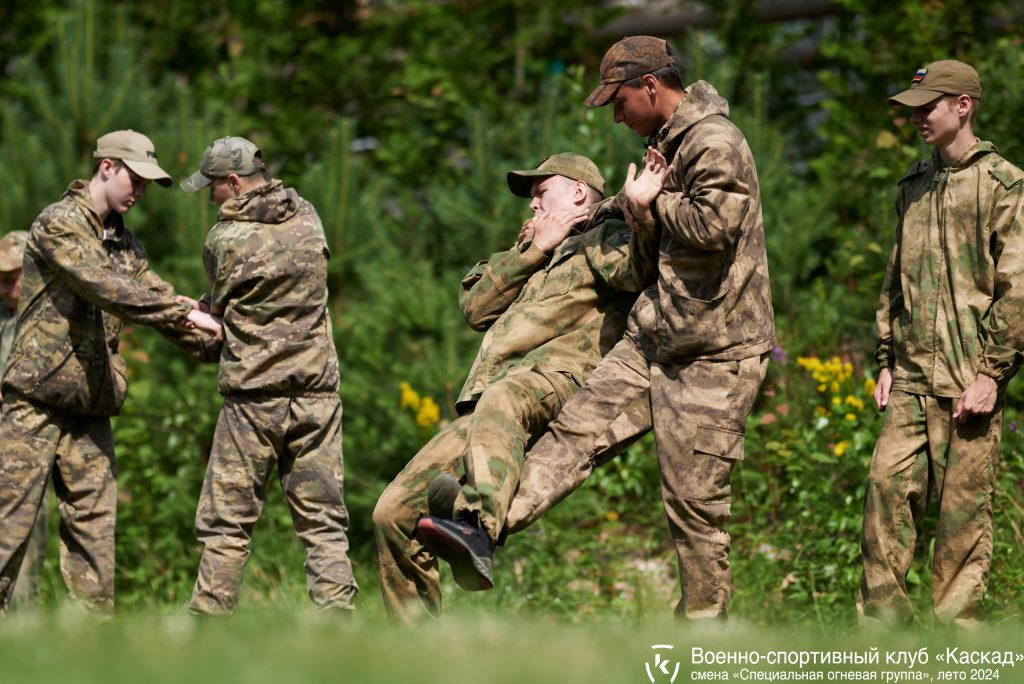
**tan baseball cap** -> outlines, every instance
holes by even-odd
[[[28,238],[28,231],[13,231],[8,233],[2,238],[0,238],[0,272],[10,272],[20,270],[22,266],[26,242]]]
[[[129,129],[108,133],[100,137],[97,142],[97,150],[92,154],[94,158],[100,159],[107,158],[120,160],[133,172],[141,178],[154,181],[164,187],[171,187],[172,179],[157,163],[157,157],[153,143],[147,136]]]
[[[181,189],[187,192],[195,192],[210,184],[214,178],[225,177],[232,173],[242,176],[247,176],[264,170],[261,151],[254,143],[242,137],[233,136],[217,139],[204,150],[199,169],[180,184]]]
[[[560,175],[575,181],[582,181],[604,196],[605,181],[598,168],[591,160],[584,156],[571,153],[560,153],[548,157],[534,169],[510,171],[507,174],[507,185],[514,195],[525,198],[530,198],[533,181],[537,178],[555,175]]]
[[[890,103],[916,107],[926,104],[944,95],[958,95],[965,94],[977,99],[981,99],[981,86],[979,73],[968,64],[954,60],[940,60],[932,63],[918,70],[912,80],[910,88],[888,98]]]
[[[666,40],[650,36],[631,36],[623,39],[613,45],[605,54],[601,64],[601,82],[584,102],[586,107],[599,107],[607,105],[623,82],[676,63]]]

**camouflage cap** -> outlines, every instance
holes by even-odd
[[[671,50],[666,40],[650,36],[631,36],[623,39],[613,45],[605,54],[601,64],[601,82],[584,102],[586,107],[600,107],[609,103],[622,82],[657,70],[675,63]]]
[[[28,233],[27,231],[14,231],[6,234],[0,241],[0,272],[9,272],[16,271],[22,268],[22,264]]]
[[[918,70],[912,80],[910,88],[888,98],[890,103],[916,107],[926,104],[944,95],[958,95],[965,94],[977,99],[981,99],[981,86],[979,73],[968,64],[954,60],[940,60]]]
[[[598,168],[591,160],[584,156],[571,153],[561,153],[550,156],[533,169],[510,171],[506,174],[508,186],[514,195],[525,198],[531,197],[531,191],[533,182],[536,178],[557,175],[563,176],[572,180],[584,182],[603,196],[604,192],[605,182]]]
[[[242,137],[232,136],[217,139],[207,147],[203,154],[199,169],[180,184],[181,189],[187,192],[195,192],[210,184],[213,179],[225,177],[232,173],[242,176],[247,176],[264,170],[261,151],[254,143]]]
[[[144,179],[156,181],[160,186],[167,187],[172,186],[172,178],[157,163],[157,157],[153,143],[147,136],[129,129],[111,132],[100,137],[97,141],[97,147],[92,156],[97,159],[118,159],[135,174]]]

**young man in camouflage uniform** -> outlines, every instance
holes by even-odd
[[[766,372],[767,356],[775,340],[758,182],[752,154],[741,132],[728,120],[728,105],[707,82],[699,81],[684,89],[668,44],[662,39],[642,36],[623,39],[607,52],[601,64],[601,83],[584,103],[590,107],[613,105],[615,120],[648,137],[648,159],[664,157],[672,163],[667,179],[652,175],[627,185],[615,200],[660,246],[657,283],[643,292],[632,311],[626,336],[601,363],[583,389],[566,406],[528,455],[519,490],[505,523],[511,532],[524,528],[580,485],[594,470],[652,428],[656,434],[662,494],[679,563],[682,596],[675,611],[678,619],[726,617],[730,594],[729,536],[723,527],[730,516],[730,476],[735,463],[743,457],[745,423]]]
[[[26,245],[17,328],[2,384],[3,410],[0,427],[0,612],[6,610],[51,471],[61,516],[60,541],[62,574],[72,596],[94,611],[109,615],[114,607],[114,531],[117,494],[110,417],[118,414],[127,392],[124,361],[117,350],[123,321],[151,325],[180,345],[202,357],[216,342],[184,329],[198,325],[216,336],[220,331],[219,321],[177,302],[173,288],[151,271],[140,241],[124,227],[122,216],[142,197],[151,179],[168,186],[172,179],[158,166],[151,140],[135,131],[117,131],[100,137],[94,156],[97,160],[92,179],[73,181],[61,200],[47,207],[33,223]]]
[[[597,167],[586,157],[565,153],[551,156],[534,169],[508,172],[507,183],[514,195],[531,198],[533,217],[524,227],[513,247],[477,264],[463,280],[459,304],[470,327],[487,332],[456,406],[460,415],[420,450],[380,497],[373,514],[382,592],[390,616],[408,623],[440,613],[441,599],[436,552],[443,553],[464,534],[472,538],[476,553],[448,555],[457,581],[467,590],[490,587],[490,555],[517,484],[525,451],[586,379],[601,358],[621,337],[627,312],[645,283],[643,262],[631,264],[630,230],[614,212],[595,210],[605,186]],[[462,481],[444,519],[433,502],[439,473]],[[428,495],[433,518],[420,518],[428,513]]]
[[[1024,219],[1022,215],[1023,172],[999,156],[992,144],[975,138],[973,124],[981,94],[980,78],[972,66],[946,59],[918,71],[909,89],[890,98],[890,102],[913,108],[910,119],[935,154],[912,165],[899,181],[896,241],[886,274],[877,315],[879,376],[874,399],[886,416],[870,467],[864,516],[861,609],[866,620],[909,621],[914,613],[906,591],[906,578],[915,550],[917,524],[933,491],[940,503],[932,569],[933,612],[940,620],[969,626],[979,620],[992,556],[993,500],[1005,387],[1015,372],[1024,349],[1024,297],[1021,293],[1024,264]]]
[[[16,312],[20,297],[24,249],[28,235],[28,231],[12,231],[0,239],[0,378],[2,378],[13,342],[16,325]],[[46,540],[49,518],[49,507],[46,503],[44,495],[28,544],[11,600],[13,606],[32,607],[38,600],[41,570],[46,548]]]
[[[226,397],[218,421],[196,516],[196,533],[204,548],[189,609],[194,614],[225,615],[233,612],[240,590],[252,532],[263,507],[266,485],[275,462],[296,531],[307,552],[305,567],[309,596],[319,608],[351,610],[358,590],[348,556],[348,516],[343,497],[343,468],[341,434],[342,407],[338,393],[339,371],[328,310],[327,267],[329,252],[321,222],[313,206],[279,181],[267,178],[259,149],[246,138],[230,137],[215,140],[204,152],[199,170],[180,185],[190,193],[209,185],[211,201],[219,206],[218,222],[208,234],[203,255],[211,291],[196,305],[223,317],[226,338],[220,360],[219,391]]]

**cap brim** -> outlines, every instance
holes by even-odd
[[[179,186],[184,192],[196,192],[207,186],[212,182],[212,178],[205,175],[198,171],[197,171],[180,183]]]
[[[602,107],[609,103],[618,88],[622,82],[613,82],[611,83],[603,83],[596,87],[589,97],[584,101],[584,105],[591,108]]]
[[[911,107],[918,107],[929,103],[945,95],[945,93],[937,91],[920,88],[911,88],[888,98],[889,103],[903,105]]]
[[[140,177],[144,179],[154,181],[163,187],[169,187],[173,184],[172,177],[155,163],[121,159],[121,161],[133,172]]]
[[[507,183],[510,190],[514,195],[524,198],[530,198],[533,183],[536,178],[548,177],[554,175],[549,171],[543,171],[536,169],[531,170],[509,171],[507,174]]]

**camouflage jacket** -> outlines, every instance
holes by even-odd
[[[660,236],[657,283],[642,293],[632,315],[641,335],[641,348],[651,361],[670,362],[696,358],[738,360],[766,353],[776,344],[758,180],[752,154],[740,130],[728,118],[728,104],[709,84],[699,81],[691,85],[669,121],[650,141],[673,166],[673,171],[652,207],[655,225],[644,230]]]
[[[885,277],[876,319],[879,338],[876,354],[879,364],[893,369],[893,389],[941,397],[959,397],[980,371],[1004,385],[1014,374],[1024,349],[1024,222],[1022,207],[1024,172],[1000,157],[992,143],[979,142],[952,165],[945,165],[939,156],[913,164],[900,180],[896,205],[898,218],[896,239]]]
[[[0,377],[2,377],[13,342],[16,325],[16,318],[14,312],[10,311],[3,303],[0,303]]]
[[[117,415],[123,403],[127,389],[125,363],[118,350],[123,321],[152,325],[181,346],[201,357],[207,352],[200,334],[183,332],[175,327],[188,315],[188,307],[176,302],[174,289],[150,270],[144,249],[134,234],[124,228],[121,215],[112,211],[105,224],[101,222],[88,189],[88,181],[79,180],[72,183],[61,200],[47,207],[33,223],[26,246],[16,335],[3,380],[3,393],[13,390],[32,399],[74,413],[99,416]]]
[[[530,371],[567,373],[581,386],[600,360],[622,337],[627,315],[639,292],[649,283],[638,280],[630,264],[630,228],[602,208],[585,220],[549,256],[526,241],[475,265],[461,283],[460,305],[464,317],[473,329],[486,332],[479,351],[456,405],[463,414],[489,385],[512,373]]]
[[[218,222],[209,232],[204,249],[204,263],[210,284],[209,302],[213,311],[223,315],[225,341],[220,360],[219,391],[226,395],[241,393],[280,396],[296,396],[337,392],[339,380],[338,363],[327,306],[327,266],[329,252],[321,222],[313,206],[277,179],[225,202],[220,209]]]

